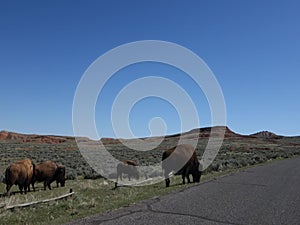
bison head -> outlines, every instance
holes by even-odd
[[[199,183],[200,181],[200,180],[202,173],[202,166],[201,164],[197,162],[193,170],[192,177],[193,175],[193,182]]]
[[[59,167],[58,165],[57,172],[57,180],[61,185],[61,187],[64,187],[65,185],[65,167],[61,165]]]
[[[65,180],[61,180],[63,181],[60,181],[61,187],[64,187],[65,185]]]
[[[198,170],[194,172],[193,175],[193,182],[199,183],[200,181],[201,176],[202,172]]]

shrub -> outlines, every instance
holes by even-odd
[[[77,174],[75,170],[68,168],[66,170],[66,179],[69,180],[75,180],[77,178]]]
[[[159,170],[155,170],[153,171],[148,175],[149,174],[145,175],[145,177],[148,176],[151,178],[153,178],[158,177],[163,175],[163,172]]]
[[[4,174],[0,174],[0,181],[1,183],[5,183],[5,175]]]

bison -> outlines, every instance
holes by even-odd
[[[34,176],[34,170],[35,166],[31,160],[29,159],[25,159],[20,161],[19,161],[12,164],[6,169],[5,174],[6,192],[7,190],[6,195],[10,195],[10,190],[13,185],[18,185],[19,189],[22,195],[24,189],[25,195],[27,192],[27,190],[30,191],[30,183],[31,183]]]
[[[32,181],[32,186],[33,190],[36,190],[34,186],[35,182],[44,182],[44,190],[46,190],[47,185],[50,191],[51,189],[51,182],[56,181],[58,187],[60,182],[62,188],[65,184],[65,167],[54,162],[50,161],[46,161],[35,165],[34,175],[34,179]]]
[[[181,174],[182,176],[182,183],[185,184],[185,179],[186,177],[189,184],[190,180],[189,175],[191,174],[193,178],[193,182],[200,182],[201,173],[202,173],[199,169],[199,162],[193,146],[185,144],[182,144],[167,150],[163,152],[162,159],[162,170],[164,171],[164,175],[166,184],[166,187],[169,187],[170,183],[169,175],[171,171],[177,172],[177,174]],[[171,156],[169,160],[165,160],[171,155],[172,153],[172,158]],[[173,171],[176,170],[178,171]]]
[[[137,179],[139,179],[139,173],[136,167],[137,165],[137,163],[135,161],[131,160],[124,160],[118,164],[117,167],[117,179],[115,184],[115,188],[117,188],[118,181],[119,177],[121,181],[122,179],[122,175],[123,173],[128,175],[129,182],[131,179],[131,177],[133,177]]]

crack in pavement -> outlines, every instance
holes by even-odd
[[[128,216],[131,216],[135,214],[143,212],[147,212],[154,213],[171,215],[192,217],[212,222],[215,222],[224,224],[237,225],[242,225],[236,223],[214,219],[198,215],[182,213],[174,212],[159,210],[155,210],[152,205],[157,203],[161,201],[161,199],[159,198],[154,198],[156,199],[151,199],[150,202],[138,203],[140,204],[136,205],[141,207],[145,206],[145,209],[135,210],[130,210],[128,209],[123,208],[123,210],[125,209],[125,211],[123,214],[109,218],[97,219],[93,220],[88,224],[100,224],[120,219],[120,218]],[[82,222],[87,222],[83,220]]]
[[[203,216],[192,214],[188,214],[184,213],[174,212],[159,210],[155,210],[152,205],[160,202],[161,201],[161,197],[155,197],[155,198],[138,203],[135,205],[129,205],[127,209],[124,207],[116,210],[121,210],[121,214],[108,218],[96,218],[96,216],[93,220],[93,217],[87,218],[79,222],[83,222],[83,224],[102,224],[106,222],[109,222],[117,220],[127,216],[131,216],[135,214],[140,213],[146,212],[151,213],[162,214],[178,216],[184,216],[196,218],[207,221],[225,224],[236,225],[240,225],[242,224],[235,223],[228,221],[218,220]],[[212,182],[213,183],[220,183],[236,185],[249,185],[254,186],[265,187],[268,185],[245,183],[237,183],[223,182],[217,181],[220,179],[212,179],[200,184],[201,185]],[[197,187],[199,185],[194,185],[196,186],[191,186],[184,189],[175,191],[174,193],[180,193],[185,191],[188,189],[192,189]],[[135,209],[130,209],[131,206],[137,207],[139,207]],[[226,176],[230,176],[234,174],[228,174],[230,175],[226,175]],[[105,214],[102,216],[110,216]],[[107,213],[111,213],[113,211],[111,211]],[[86,221],[90,220],[90,222]]]
[[[148,203],[147,205],[146,203],[147,209],[147,210],[153,213],[165,214],[172,215],[185,216],[192,217],[208,221],[220,223],[227,224],[235,225],[239,225],[241,224],[234,223],[227,221],[225,221],[213,219],[206,217],[193,214],[180,213],[176,212],[165,211],[159,210],[154,210],[151,205],[155,203]],[[158,202],[161,200],[159,199],[160,200],[156,202]]]
[[[261,184],[249,183],[245,183],[231,182],[217,181],[216,180],[212,182],[216,183],[227,184],[238,185],[253,186],[266,187],[269,185]]]
[[[113,221],[121,218],[127,216],[135,214],[136,213],[143,212],[146,210],[141,210],[131,211],[129,210],[128,212],[118,216],[113,216],[115,217],[104,219],[106,218],[100,219],[97,218],[93,219],[93,217],[89,218],[86,218],[86,220],[78,221],[81,225],[81,222],[83,222],[83,224],[101,224],[105,222]],[[89,220],[89,222],[86,221]]]
[[[160,201],[160,199],[156,198],[154,199],[150,199],[151,203],[146,204],[145,202],[138,203],[137,205],[130,205],[127,207],[131,207],[133,206],[143,208],[143,206],[147,206],[146,207],[145,209],[138,209],[134,210],[126,209],[125,207],[117,209],[118,210],[107,212],[110,213],[115,212],[121,210],[122,210],[125,212],[120,215],[111,217],[112,218],[98,218],[98,216],[91,217],[83,219],[84,220],[76,221],[85,224],[101,224],[105,222],[113,221],[119,219],[123,217],[129,216],[138,213],[143,212],[147,212],[148,210],[148,204],[153,204]],[[102,216],[107,216],[104,214],[102,214]],[[72,224],[72,223],[73,222],[69,223]],[[89,221],[91,222],[88,222]]]

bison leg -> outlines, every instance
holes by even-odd
[[[164,175],[165,179],[166,187],[169,187],[170,183],[170,178],[168,176],[170,172],[168,169],[163,169],[164,171]]]
[[[30,192],[30,183],[27,183],[24,188],[27,189],[28,192]]]
[[[185,184],[185,174],[183,172],[182,177],[182,184]]]
[[[122,182],[122,176],[123,166],[120,162],[117,166],[117,179],[118,181],[119,177]]]
[[[117,181],[120,177],[120,175],[121,171],[120,173],[119,168],[117,168]]]
[[[191,169],[189,166],[185,168],[186,169],[182,171],[183,173],[182,174],[183,184],[185,184],[185,176],[187,178],[187,182],[190,183],[191,183],[189,175],[189,172]]]
[[[49,182],[48,181],[47,185],[49,189],[50,191],[51,189],[51,183]]]
[[[18,186],[21,194],[23,194],[23,185],[19,184]],[[26,193],[26,188],[25,190],[25,195]]]
[[[118,184],[118,177],[119,179],[118,175],[119,177],[118,173],[117,176],[115,184],[115,188],[117,188]]]
[[[188,172],[186,171],[188,171],[186,168],[181,171],[182,179],[182,184],[185,184],[185,177],[187,177]]]
[[[11,184],[7,184],[6,189],[7,193],[6,191],[6,196],[10,196],[10,190],[12,186]]]
[[[169,187],[170,183],[170,179],[168,178],[165,179],[166,187]]]
[[[117,188],[118,184],[118,180],[120,176],[120,172],[118,166],[117,168],[117,176],[115,184],[115,188]]]
[[[188,182],[188,183],[192,183],[190,179],[190,175],[188,174],[186,178],[187,178]]]
[[[23,185],[24,193],[27,194],[27,190],[28,188],[26,184]]]
[[[47,184],[46,180],[45,182],[44,180],[44,190],[46,190]]]
[[[187,174],[187,179],[188,183],[191,183],[189,174]]]
[[[34,181],[32,184],[32,188],[35,193]]]
[[[188,171],[186,174],[187,182],[190,183],[191,183],[190,177],[190,173]]]

